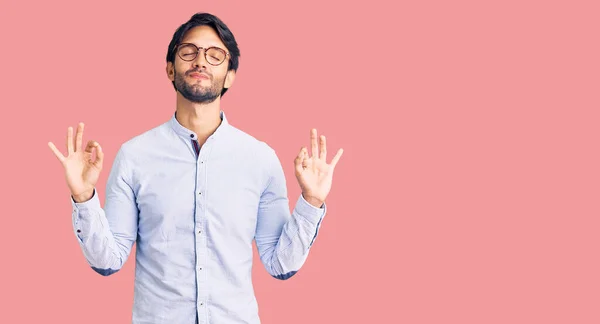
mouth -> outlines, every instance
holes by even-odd
[[[205,80],[211,79],[205,74],[197,72],[192,72],[194,73],[190,73],[189,76],[195,79],[207,79]]]

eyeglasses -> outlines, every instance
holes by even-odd
[[[175,50],[180,58],[185,61],[192,61],[196,59],[200,51],[200,50],[204,49],[204,56],[207,62],[213,66],[217,66],[223,63],[230,54],[224,50],[218,47],[207,47],[209,48],[198,47],[194,44],[190,43],[180,43],[175,49]]]

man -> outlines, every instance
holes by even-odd
[[[342,154],[341,148],[328,164],[326,160],[326,138],[310,131],[311,153],[304,146],[295,159],[295,174],[302,191],[291,215],[282,166],[272,148],[229,124],[220,106],[221,97],[233,83],[238,66],[239,50],[233,34],[218,17],[200,12],[177,29],[168,47],[166,72],[177,92],[176,111],[168,121],[125,142],[119,149],[108,177],[104,209],[100,204],[95,186],[103,165],[103,150],[97,142],[89,141],[86,147],[82,147],[84,124],[80,122],[73,140],[73,129],[68,127],[66,157],[50,141],[49,146],[64,166],[73,208],[72,218],[74,231],[84,255],[93,270],[105,276],[113,274],[121,268],[129,256],[133,243],[137,242],[134,292],[133,323],[260,323],[251,278],[252,256],[252,241],[255,240],[262,264],[272,277],[283,280],[292,277],[305,262],[326,211],[325,199],[331,188],[333,171]]]

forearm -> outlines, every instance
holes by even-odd
[[[303,265],[308,257],[309,251],[316,238],[321,222],[325,214],[325,206],[318,208],[309,203],[301,195],[289,219],[284,225],[276,244],[266,247],[261,258],[268,272],[274,277],[280,279],[287,279],[297,272]]]
[[[80,197],[72,197],[72,204],[73,208],[72,221],[76,236],[83,253],[90,266],[100,273],[107,275],[118,271],[122,266],[126,258],[127,252],[126,246],[120,246],[111,230],[104,211],[101,207],[97,194],[98,193],[94,191],[89,199],[83,199]]]

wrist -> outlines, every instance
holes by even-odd
[[[307,202],[315,207],[320,208],[321,208],[324,203],[324,201],[320,199],[313,196],[308,195],[304,193],[302,193],[303,197],[306,201]]]
[[[93,195],[94,191],[93,189],[89,191],[88,191],[78,194],[72,194],[72,196],[73,200],[77,203],[80,203],[85,202],[91,199]]]

